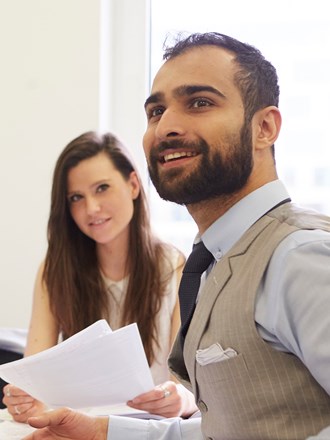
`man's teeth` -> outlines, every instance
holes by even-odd
[[[171,160],[180,158],[185,157],[189,157],[194,156],[197,154],[194,152],[173,152],[175,153],[171,153],[164,156],[164,162],[167,162]]]

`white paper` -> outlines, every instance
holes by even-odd
[[[134,323],[112,332],[109,326],[105,320],[100,320],[63,342],[47,350],[20,360],[0,365],[0,376],[4,380],[17,386],[29,394],[51,407],[67,406],[77,409],[117,404],[122,404],[140,394],[149,391],[154,385],[141,340],[137,325]]]

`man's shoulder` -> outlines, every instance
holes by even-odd
[[[293,203],[287,203],[269,212],[267,215],[274,218],[278,219],[280,223],[291,225],[297,227],[297,229],[312,230],[318,229],[330,232],[330,217],[318,212],[314,210],[308,209]]]

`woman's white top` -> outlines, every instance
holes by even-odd
[[[161,305],[161,307],[156,317],[156,322],[159,346],[155,348],[155,359],[150,367],[152,376],[156,385],[161,383],[169,379],[170,375],[167,365],[167,360],[171,347],[171,322],[173,313],[177,298],[178,284],[177,274],[175,270],[179,265],[180,254],[176,248],[170,248],[170,260],[173,270],[173,274],[169,280]],[[119,281],[114,281],[104,277],[105,282],[108,288],[108,296],[110,313],[109,318],[109,325],[113,331],[121,327],[121,317],[128,286],[129,276]],[[168,273],[167,269],[165,272]]]

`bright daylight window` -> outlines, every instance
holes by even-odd
[[[294,202],[316,209],[330,215],[330,149],[329,132],[330,110],[329,102],[330,94],[330,16],[327,11],[327,2],[322,0],[309,1],[305,0],[280,0],[270,7],[261,0],[238,0],[231,2],[216,0],[168,0],[164,2],[157,0],[151,0],[151,79],[162,63],[162,45],[167,35],[174,35],[178,32],[197,32],[216,31],[230,35],[259,48],[265,56],[277,69],[281,91],[280,98],[280,108],[283,118],[281,134],[275,145],[277,167],[279,176],[287,187]],[[151,193],[152,219],[157,231],[164,238],[174,243],[184,251],[189,252],[196,228],[185,209],[170,203],[161,201],[156,193],[152,188]]]

